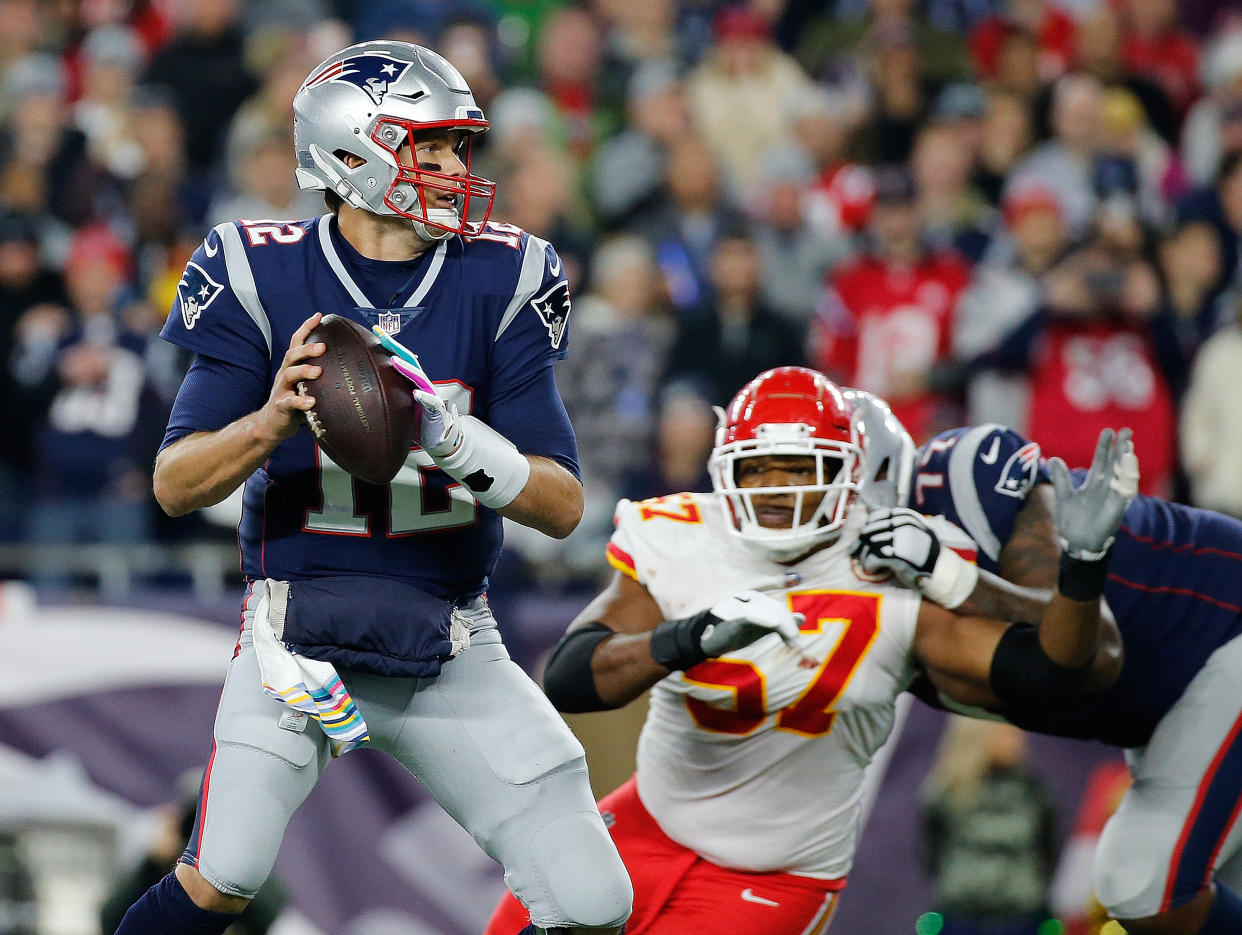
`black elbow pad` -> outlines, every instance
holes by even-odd
[[[591,666],[591,660],[596,646],[614,634],[613,630],[598,621],[569,631],[555,646],[546,665],[543,678],[544,692],[557,710],[566,713],[581,713],[614,709],[618,706],[605,703],[598,693]]]
[[[1072,703],[1085,692],[1091,672],[1093,659],[1079,667],[1065,667],[1050,658],[1040,645],[1037,628],[1029,624],[1015,622],[1003,635],[995,650],[989,675],[990,688],[1003,704],[1016,713],[1045,711]]]

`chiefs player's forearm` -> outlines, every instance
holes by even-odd
[[[582,516],[584,502],[581,482],[562,466],[550,459],[539,456],[527,455],[531,468],[526,485],[514,500],[498,511],[503,517],[536,529],[554,538],[563,539],[576,528]]]
[[[1038,623],[1051,595],[1051,590],[1044,590],[1028,587],[1022,587],[981,569],[975,587],[966,601],[954,609],[958,614],[987,617],[1002,620]]]
[[[220,502],[240,486],[269,456],[279,442],[263,431],[259,413],[253,413],[215,432],[199,432],[181,439],[161,451],[157,457],[153,477],[154,494],[162,509],[170,516],[179,516]]]
[[[611,636],[597,647],[591,659],[591,664],[596,690],[602,700],[613,707],[620,707],[639,697],[644,692],[669,674],[669,670],[655,661],[651,655],[650,632],[633,634],[621,633]]]

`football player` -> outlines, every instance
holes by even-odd
[[[215,503],[244,483],[240,542],[245,585],[242,634],[221,697],[194,831],[177,868],[129,909],[119,933],[222,932],[268,876],[288,820],[335,753],[365,741],[398,759],[506,871],[506,880],[528,906],[538,931],[617,933],[630,912],[631,884],[590,795],[583,750],[537,686],[509,659],[484,596],[500,547],[502,516],[561,538],[575,528],[583,508],[574,437],[553,381],[553,362],[566,353],[569,295],[560,257],[548,243],[510,225],[488,222],[495,184],[470,172],[471,142],[489,126],[460,73],[434,51],[400,41],[371,41],[349,47],[317,65],[293,99],[297,178],[301,188],[324,191],[328,214],[296,223],[242,221],[215,226],[188,263],[162,336],[196,355],[175,403],[153,478],[157,499],[174,516]],[[391,485],[376,486],[353,479],[326,457],[302,426],[315,401],[296,386],[319,375],[324,344],[307,341],[322,312],[383,329],[419,354],[429,385],[415,395],[423,410],[420,441]]]
[[[651,687],[651,706],[640,738],[636,776],[599,803],[636,886],[629,935],[680,935],[687,932],[781,935],[823,931],[852,864],[865,767],[892,730],[896,700],[921,660],[967,679],[986,678],[1006,622],[958,616],[860,568],[850,557],[867,512],[856,496],[860,477],[860,430],[838,388],[815,370],[787,367],[765,372],[749,383],[723,412],[710,462],[714,494],[683,494],[635,503],[620,501],[607,558],[616,571],[608,587],[582,611],[554,650],[545,673],[545,691],[561,711],[618,708]],[[1000,662],[1049,672],[1069,697],[1091,680],[1098,636],[1101,563],[1084,555],[1102,551],[1137,484],[1137,467],[1127,438],[1105,437],[1085,485],[1058,490],[1058,515],[1068,531],[1060,590],[1020,651]],[[520,903],[510,894],[494,914],[486,935],[513,935],[527,920]],[[986,686],[963,697],[981,704],[1000,702]],[[1038,689],[1019,683],[1012,688],[1015,702]],[[969,580],[937,582],[953,595]]]
[[[1214,935],[1242,932],[1242,832],[1236,823],[1242,789],[1242,522],[1216,513],[1138,495],[1124,514],[1112,551],[1104,594],[1123,640],[1119,671],[1109,684],[1083,694],[1072,705],[1057,707],[1004,703],[991,709],[1026,729],[1063,736],[1095,739],[1124,748],[1134,781],[1102,835],[1096,857],[1095,888],[1102,905],[1134,935]],[[1056,578],[1058,525],[1047,465],[1038,445],[997,424],[958,428],[935,436],[911,459],[912,444],[898,423],[872,417],[869,460],[892,467],[904,508],[875,511],[861,537],[858,557],[872,570],[888,569],[926,595],[930,583],[958,559],[937,546],[923,514],[951,520],[977,543],[978,581],[956,599],[937,598],[963,612],[1033,615]],[[933,703],[950,702],[933,667],[916,692]],[[1032,590],[1019,596],[987,572]]]

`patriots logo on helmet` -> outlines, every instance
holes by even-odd
[[[400,61],[380,52],[371,52],[353,56],[334,63],[308,80],[303,87],[308,89],[329,81],[338,81],[354,85],[367,94],[376,106],[380,105],[391,85],[396,83],[410,67],[410,63]]]
[[[993,489],[998,493],[1020,499],[1025,496],[1035,482],[1041,454],[1040,446],[1034,442],[1028,442],[1012,454],[1003,467],[1000,478]]]
[[[548,330],[553,349],[559,349],[569,317],[571,306],[568,283],[562,279],[554,285],[542,295],[532,299],[530,303]]]
[[[177,285],[178,298],[185,327],[191,329],[204,310],[211,304],[223,289],[222,285],[214,281],[204,269],[193,262],[189,262],[183,275]]]

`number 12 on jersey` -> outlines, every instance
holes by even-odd
[[[430,455],[420,449],[411,451],[395,478],[389,483],[389,506],[385,534],[391,536],[412,535],[466,526],[476,522],[477,503],[467,490],[439,470]],[[320,510],[307,510],[303,526],[306,531],[329,534],[366,536],[371,534],[371,517],[365,512],[359,513],[354,494],[354,479],[317,447],[316,454],[322,503]],[[471,391],[460,383],[436,384],[440,394],[465,414],[471,407]]]
[[[841,631],[836,643],[799,696],[775,714],[774,728],[811,737],[829,734],[836,716],[835,705],[869,650],[878,631],[880,595],[866,592],[824,590],[793,592],[788,595],[791,610],[805,615],[802,632],[819,632],[831,625],[840,624]],[[684,676],[695,684],[729,690],[733,697],[732,707],[723,707],[688,695],[685,701],[691,715],[701,728],[718,732],[743,735],[755,731],[770,715],[767,706],[766,678],[758,665],[748,660],[722,658],[709,660],[694,667]]]

